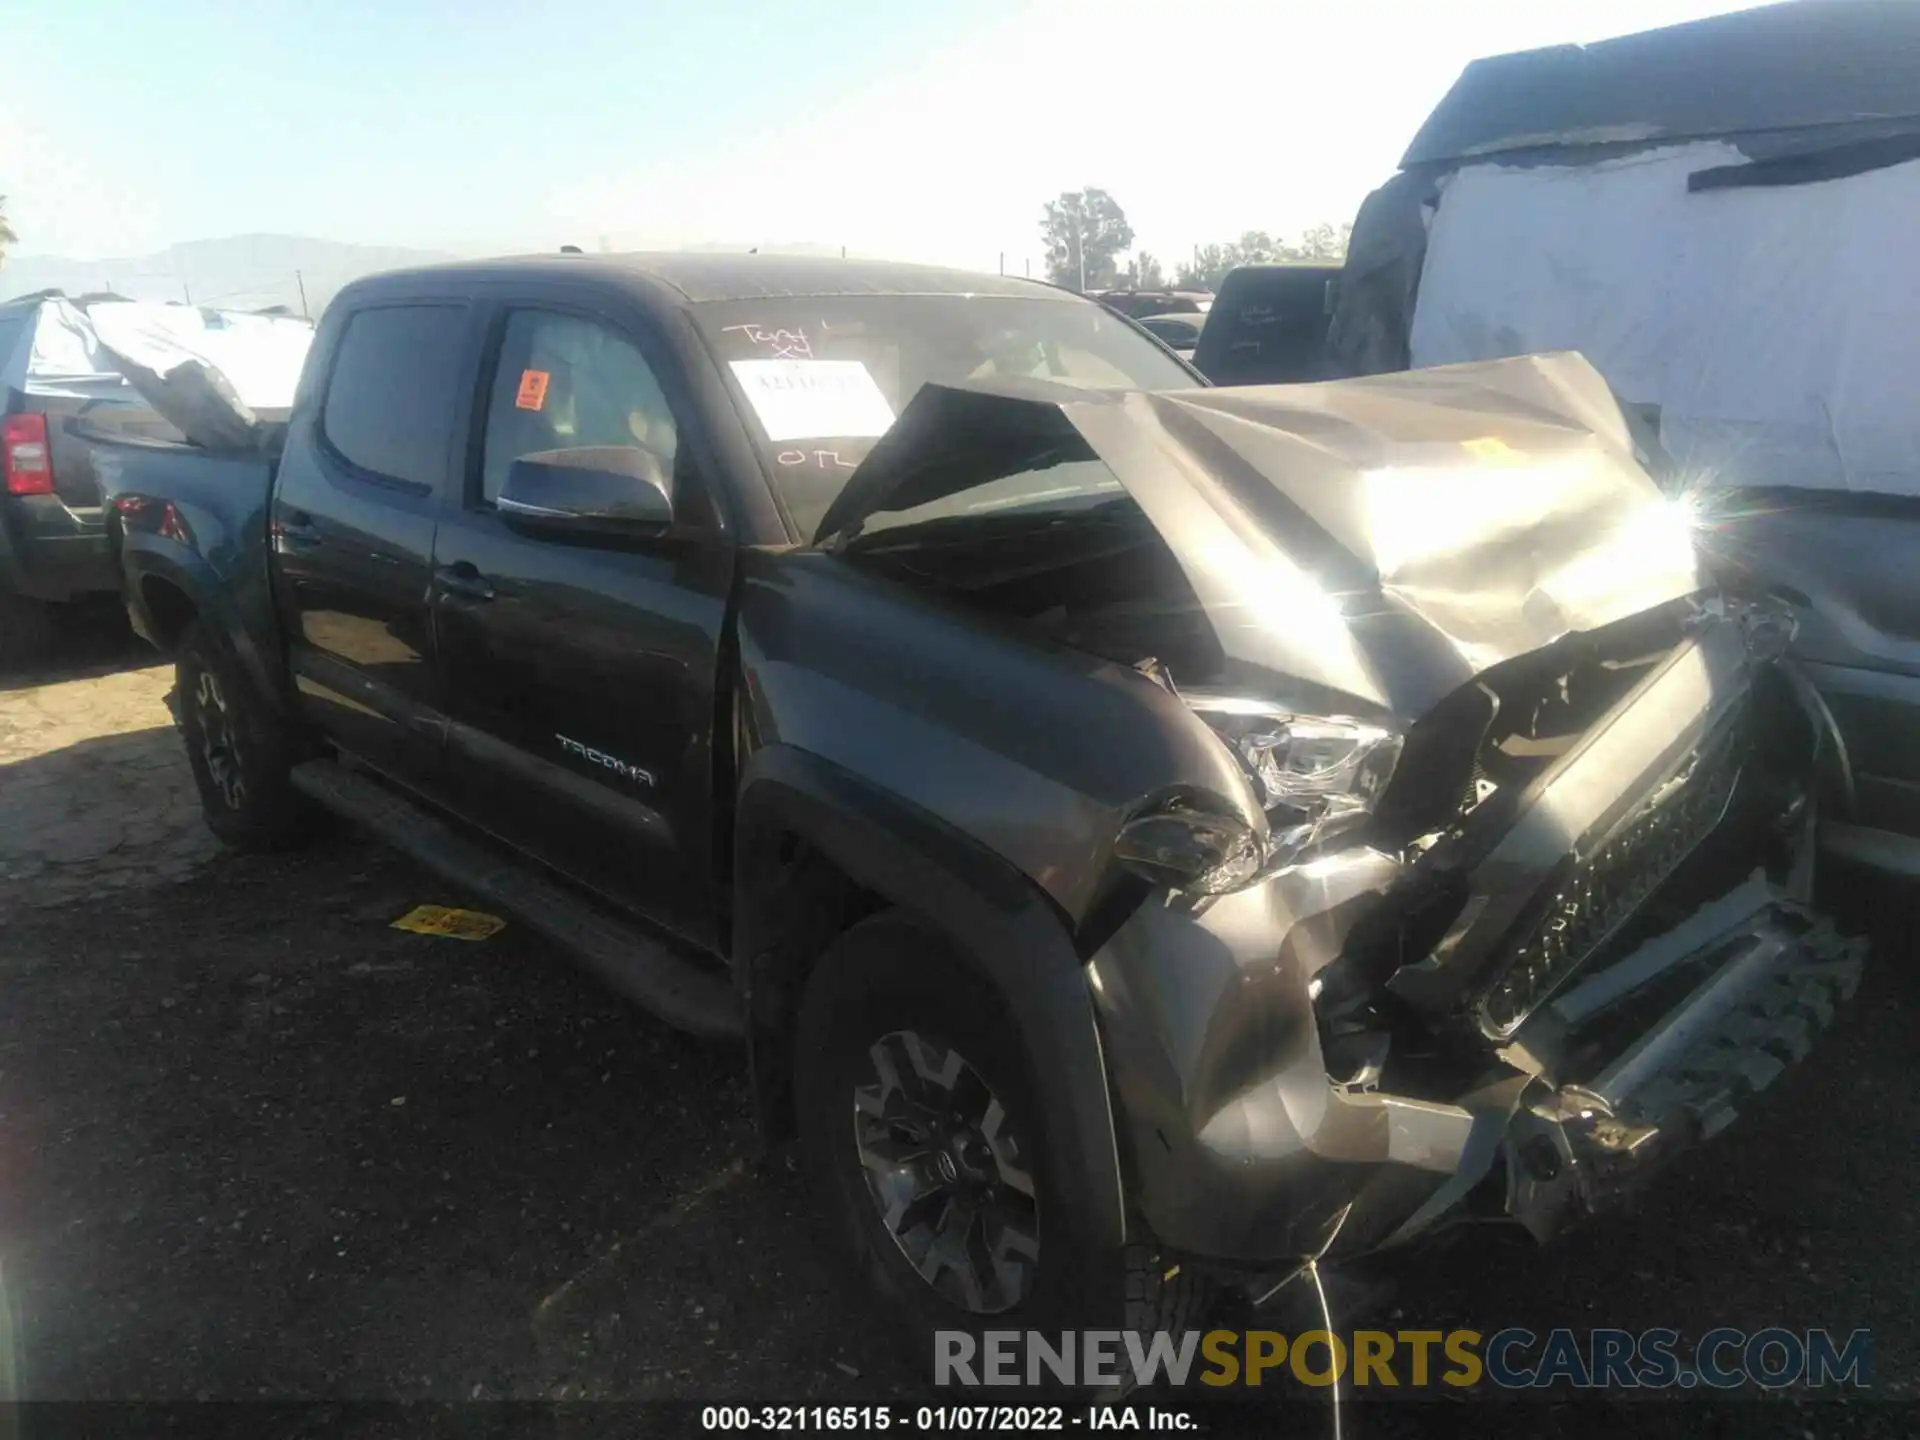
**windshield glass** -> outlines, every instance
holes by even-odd
[[[691,314],[733,383],[749,429],[763,447],[783,502],[802,537],[809,538],[853,470],[923,384],[1029,376],[1095,388],[1185,389],[1199,382],[1160,347],[1101,306],[1053,297],[933,295],[796,297],[698,304]],[[1031,486],[1034,504],[1063,498],[1060,475],[1035,474]],[[995,494],[1000,506],[1020,505],[1022,494]]]

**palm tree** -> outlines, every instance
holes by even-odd
[[[4,264],[6,248],[17,242],[18,238],[7,222],[5,214],[5,196],[0,194],[0,264]]]

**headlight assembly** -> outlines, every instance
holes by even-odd
[[[1305,716],[1263,701],[1188,693],[1184,697],[1189,705],[1232,749],[1260,793],[1265,809],[1297,812],[1303,817],[1370,812],[1398,760],[1402,737],[1381,727],[1346,718]]]
[[[1114,857],[1138,876],[1173,889],[1200,894],[1217,894],[1240,888],[1257,876],[1266,864],[1269,851],[1252,829],[1234,818],[1179,805],[1136,816],[1122,827],[1115,841]]]
[[[1141,877],[1190,893],[1215,894],[1238,889],[1276,868],[1295,863],[1317,847],[1358,827],[1370,817],[1401,756],[1402,736],[1380,726],[1345,717],[1304,715],[1265,700],[1184,690],[1181,697],[1235,755],[1266,812],[1268,827],[1264,838],[1235,818],[1179,802],[1138,815],[1121,828],[1114,856]]]

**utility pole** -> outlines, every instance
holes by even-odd
[[[296,269],[296,281],[301,301],[303,318],[310,319],[310,315],[306,293],[304,289],[303,274]]]
[[[1084,248],[1084,232],[1082,226],[1083,216],[1077,206],[1074,212],[1074,230],[1078,263],[1079,281],[1078,287],[1079,293],[1084,294],[1086,290],[1086,272]]]
[[[999,253],[999,275],[1005,276],[1005,255],[1003,251]]]

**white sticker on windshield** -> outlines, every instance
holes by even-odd
[[[863,362],[847,360],[733,360],[730,366],[768,436],[774,442],[812,438],[879,437],[893,424],[894,416],[887,400]]]

